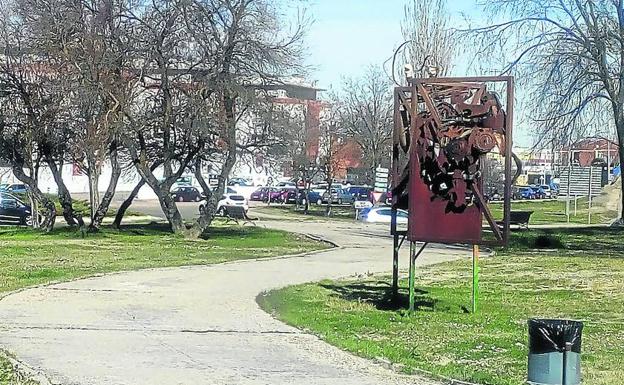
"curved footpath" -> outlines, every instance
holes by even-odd
[[[274,319],[259,308],[255,299],[263,291],[299,283],[366,273],[391,270],[391,239],[384,228],[359,224],[335,222],[291,222],[265,221],[264,226],[320,236],[338,244],[342,247],[301,257],[240,262],[219,265],[137,271],[110,275],[26,290],[0,300],[0,346],[14,354],[20,362],[42,374],[53,384],[167,384],[329,384],[333,385],[430,384],[427,380],[395,374],[381,366],[353,356]],[[468,255],[468,251],[434,246],[426,251],[418,264],[429,264]],[[402,256],[402,268],[407,262],[406,249]]]

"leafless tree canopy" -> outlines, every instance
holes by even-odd
[[[393,101],[392,84],[379,68],[369,67],[365,74],[359,78],[344,78],[341,90],[332,96],[333,110],[333,115],[342,131],[345,135],[358,143],[364,155],[364,165],[368,170],[367,175],[370,183],[374,177],[374,171],[377,166],[389,166],[390,141],[391,137],[393,117]]]
[[[404,63],[414,65],[415,77],[429,77],[428,67],[438,67],[442,70],[436,74],[442,76],[450,72],[455,49],[457,43],[453,40],[449,22],[449,16],[445,0],[410,0],[404,10],[404,19],[401,25],[404,40],[408,42],[406,52],[404,56]]]
[[[251,110],[258,112],[267,106],[257,89],[301,71],[302,40],[306,25],[305,20],[290,26],[285,23],[277,0],[194,0],[190,1],[68,0],[18,0],[2,4],[0,75],[2,146],[20,148],[11,159],[14,169],[32,169],[31,175],[20,176],[36,191],[36,166],[44,160],[54,169],[62,169],[63,161],[77,163],[90,178],[92,226],[96,231],[107,211],[122,170],[131,164],[159,198],[160,204],[174,231],[189,234],[169,191],[184,172],[194,171],[208,199],[207,209],[190,232],[197,236],[209,227],[229,173],[240,155],[266,150],[278,135],[270,131],[275,125],[245,118]],[[215,191],[210,190],[201,175],[202,165],[210,165],[219,175],[219,184]],[[98,179],[105,162],[112,166],[113,174],[103,197],[98,195]],[[71,217],[71,200],[58,171],[54,176],[68,204],[66,218]],[[159,166],[164,170],[162,177],[155,172]]]
[[[488,2],[486,8],[494,20],[503,19],[500,23],[468,32],[481,43],[480,55],[494,57],[511,53],[513,57],[502,72],[515,74],[525,97],[536,133],[538,144],[558,147],[568,144],[577,137],[599,133],[615,128],[620,143],[620,160],[624,154],[624,8],[622,0],[534,0],[496,0]]]

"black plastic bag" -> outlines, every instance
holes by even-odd
[[[581,354],[581,340],[583,323],[578,321],[549,319],[531,319],[528,321],[529,333],[529,352],[532,354],[539,354],[557,352],[564,352],[567,341],[573,345],[571,351]]]

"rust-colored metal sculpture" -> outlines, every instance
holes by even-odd
[[[511,143],[513,104],[513,77],[477,77],[473,78],[444,78],[410,79],[410,86],[395,88],[395,116],[393,162],[393,209],[409,209],[409,223],[407,236],[410,241],[483,244],[506,244],[508,238],[511,185]],[[483,182],[481,166],[482,157],[497,149],[505,158],[505,196],[503,226],[499,227],[488,208],[483,193]],[[488,83],[506,82],[506,108],[502,105],[500,96],[488,89]],[[482,220],[484,216],[487,221],[495,239],[488,241],[482,240]],[[393,233],[397,232],[393,223]]]

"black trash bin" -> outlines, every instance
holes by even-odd
[[[578,321],[550,319],[532,319],[528,321],[529,337],[528,383],[538,385],[578,385],[581,381],[581,340],[583,323]]]

